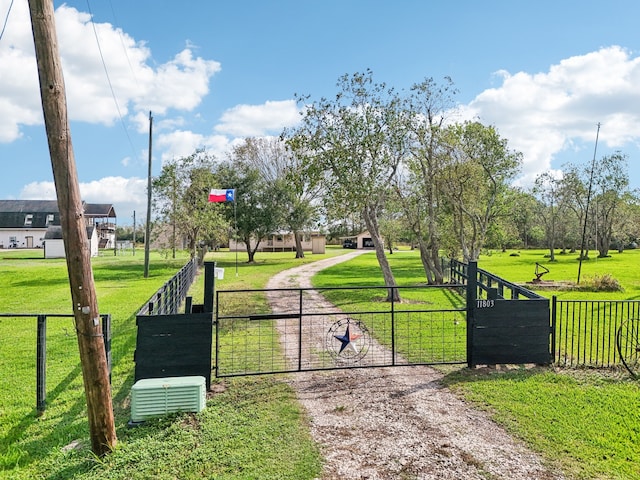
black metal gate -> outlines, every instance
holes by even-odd
[[[464,287],[420,286],[416,287],[396,287],[403,302],[387,301],[388,287],[304,288],[268,290],[233,290],[216,292],[216,320],[215,373],[216,377],[352,368],[467,363],[466,309]],[[269,311],[257,311],[250,305],[268,305]]]

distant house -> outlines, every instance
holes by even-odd
[[[47,232],[52,227],[60,227],[60,217],[57,200],[0,200],[0,249],[7,248],[44,248]],[[86,226],[94,229],[97,243],[103,248],[112,248],[115,244],[115,222],[116,214],[111,204],[90,204],[83,202]],[[55,240],[55,228],[51,233],[51,240]]]
[[[261,240],[257,251],[262,252],[272,252],[295,251],[295,241],[293,233],[287,232],[277,232],[269,235]],[[325,253],[326,239],[325,235],[318,233],[304,233],[302,236],[302,245],[303,251],[310,252],[314,254],[320,254]],[[230,238],[229,245],[230,251],[246,251],[246,244],[242,241],[236,241]],[[251,241],[251,247],[255,247],[255,241]]]
[[[50,226],[45,234],[44,249],[44,258],[65,258],[65,252],[61,226]],[[90,249],[90,253],[92,257],[98,256],[99,248],[99,243],[97,234],[97,230],[95,226],[88,226],[86,228]]]
[[[99,243],[99,248],[114,248],[116,244],[116,215],[112,204],[95,204],[83,203],[84,207],[84,215],[86,220],[87,226],[95,225],[97,238]]]
[[[374,249],[374,244],[370,234],[368,231],[365,231],[355,236],[340,237],[343,242],[343,248],[369,249]]]

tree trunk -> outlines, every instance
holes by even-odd
[[[250,241],[251,243],[251,238],[246,236],[243,240],[245,244],[246,248],[246,251],[248,255],[248,262],[246,263],[253,263],[254,259],[255,251],[251,247]]]
[[[555,221],[552,216],[549,241],[550,257],[550,262],[555,262]]]
[[[38,69],[43,109],[60,216],[79,349],[88,414],[92,449],[97,456],[102,456],[111,451],[117,442],[112,405],[109,374],[90,258],[90,248],[69,128],[64,82],[57,44],[52,0],[29,0],[29,4]]]
[[[420,258],[424,269],[428,284],[431,285],[435,283],[433,273],[433,269],[431,264],[431,260],[429,254],[428,248],[421,239],[418,240],[419,246]]]
[[[302,246],[301,235],[299,232],[295,231],[293,233],[295,242],[296,254],[295,258],[304,258],[304,251]]]
[[[381,269],[386,286],[391,287],[395,287],[396,285],[395,279],[385,254],[384,247],[380,233],[376,215],[371,207],[365,207],[363,214],[365,223],[373,241],[377,259]],[[400,300],[399,292],[397,288],[388,288],[386,301],[392,301],[399,302]]]

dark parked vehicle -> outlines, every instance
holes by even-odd
[[[345,239],[342,244],[343,248],[356,249],[357,247],[357,243],[353,240],[349,239]]]

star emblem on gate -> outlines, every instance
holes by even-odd
[[[329,329],[326,338],[326,346],[327,350],[337,363],[346,364],[354,364],[358,362],[366,356],[369,350],[371,343],[371,338],[368,330],[365,325],[358,321],[350,318],[335,322]]]
[[[354,353],[358,353],[358,347],[355,341],[363,336],[360,334],[352,333],[348,323],[344,335],[332,335],[341,342],[341,346],[338,354],[342,353],[345,348],[350,347]]]

